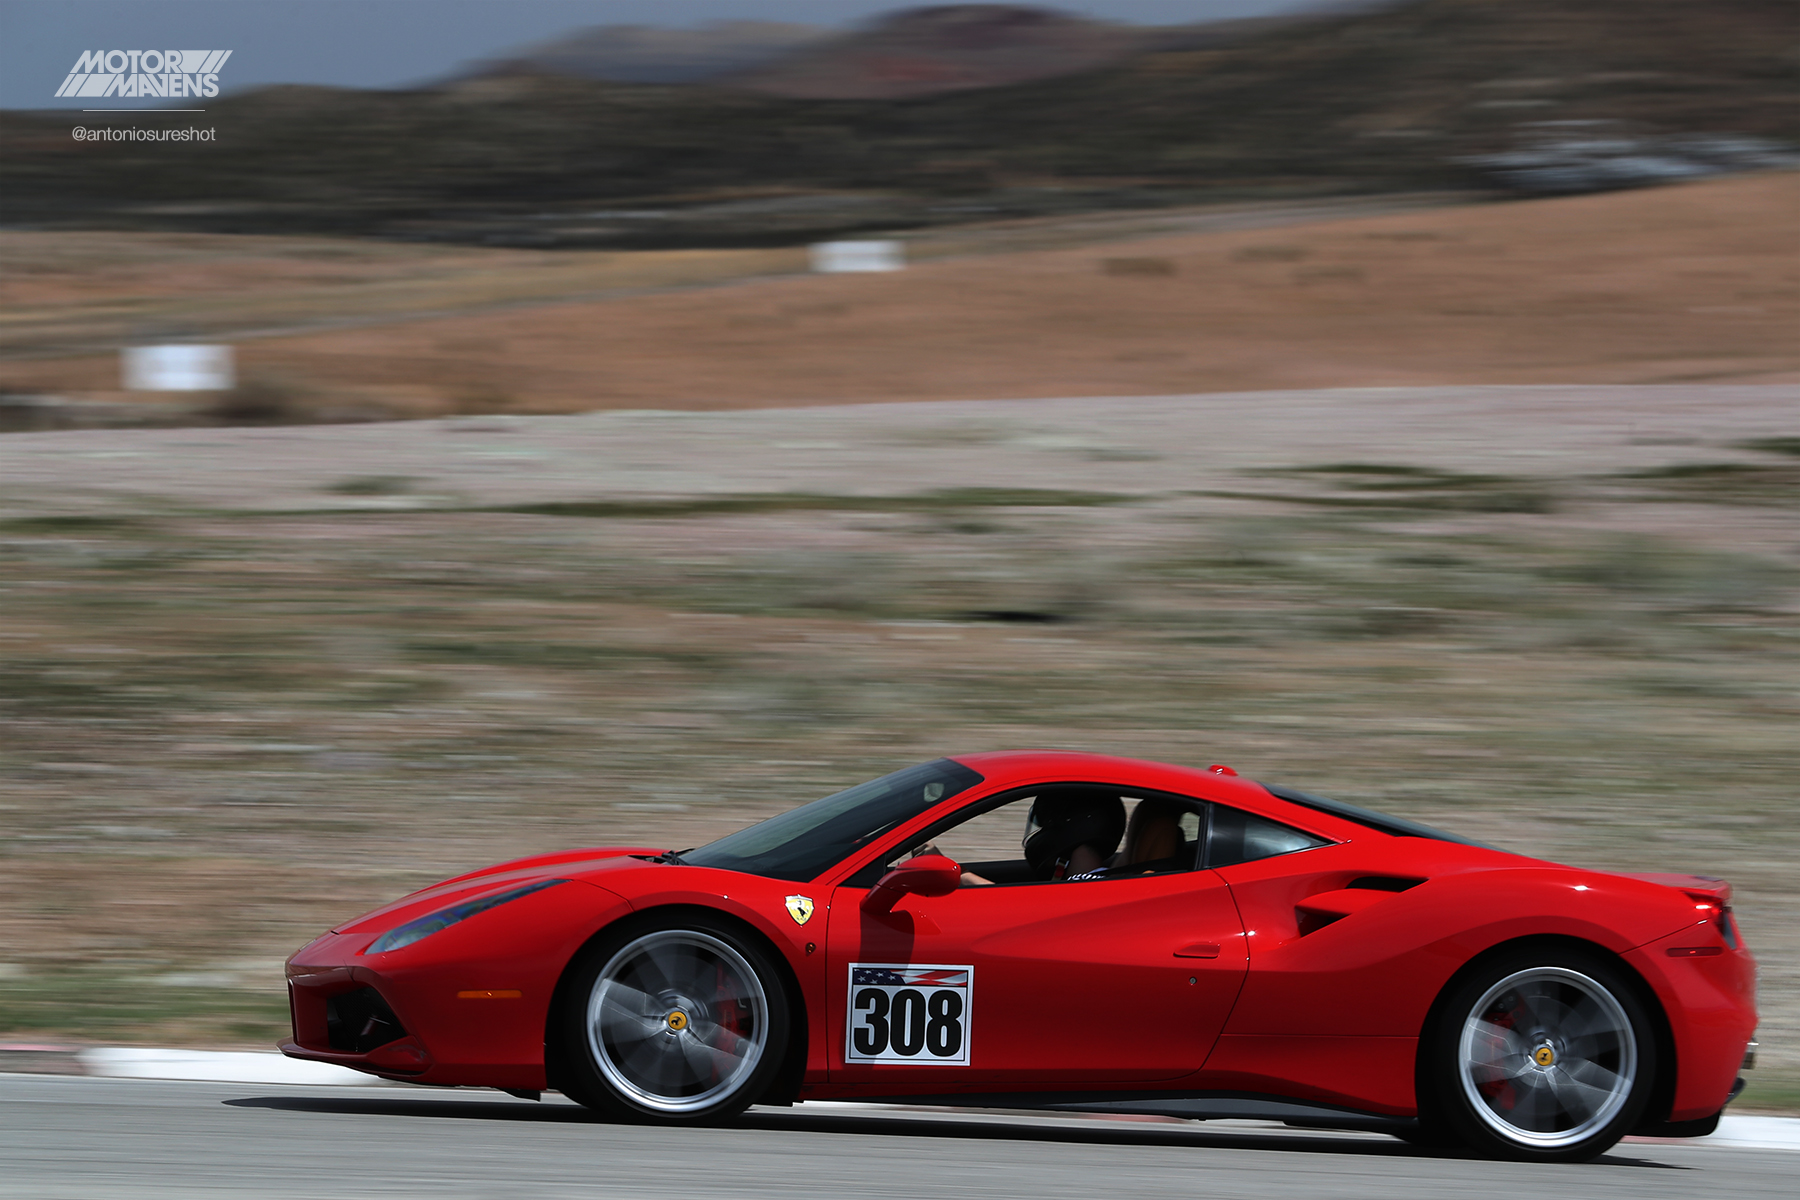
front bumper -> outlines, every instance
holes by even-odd
[[[374,936],[325,935],[294,956],[287,968],[293,1035],[279,1046],[288,1056],[340,1065],[392,1080],[437,1084],[539,1090],[545,1087],[544,1028],[561,963],[550,959],[524,963],[502,959],[497,962],[408,954],[406,963],[369,963],[399,955],[362,956],[358,953]]]
[[[367,952],[385,927],[365,920],[350,925],[356,932],[325,934],[297,952],[287,964],[293,1031],[280,1048],[289,1056],[338,1064],[387,1078],[434,1084],[525,1090],[544,1090],[546,1028],[560,975],[585,943],[608,924],[632,909],[618,894],[582,881],[529,893],[396,950]]]
[[[374,969],[344,962],[355,950],[341,943],[370,940],[329,934],[306,947],[288,963],[287,973],[293,1036],[279,1044],[283,1053],[292,1057],[337,1064],[392,1079],[418,1080],[436,1065],[432,1055],[396,1009],[392,997],[406,990]]]

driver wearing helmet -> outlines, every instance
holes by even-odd
[[[1124,833],[1127,824],[1123,801],[1116,793],[1081,790],[1057,790],[1036,798],[1029,809],[1022,845],[1026,859],[1040,877],[1055,881],[1082,877],[1095,878],[1105,870]]]
[[[1065,789],[1046,793],[1032,800],[1022,840],[1023,853],[1034,873],[1045,881],[1100,878],[1103,874],[1126,829],[1126,816],[1123,802],[1117,794],[1087,789]],[[971,872],[963,872],[963,885],[990,885],[992,881]]]

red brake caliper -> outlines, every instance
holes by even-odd
[[[1478,1085],[1478,1090],[1495,1102],[1502,1111],[1511,1111],[1517,1103],[1517,1094],[1510,1080],[1499,1079],[1488,1081]],[[1492,1019],[1490,1023],[1500,1028],[1511,1030],[1515,1025],[1516,1008],[1504,1012]]]

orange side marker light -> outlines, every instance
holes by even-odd
[[[457,993],[458,999],[517,999],[522,998],[522,991],[515,989],[484,989],[480,990],[464,990]]]

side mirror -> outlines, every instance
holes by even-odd
[[[866,896],[861,906],[865,910],[877,913],[888,913],[903,895],[910,893],[926,896],[943,896],[955,891],[961,886],[962,868],[954,861],[939,854],[926,854],[904,861],[884,875]]]

